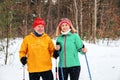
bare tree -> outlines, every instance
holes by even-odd
[[[96,43],[96,30],[97,18],[97,1],[95,0],[94,4],[95,2],[94,12],[95,18],[94,16],[94,20],[93,33],[93,42]]]
[[[77,31],[77,33],[79,33],[78,30],[79,32],[78,23],[78,11],[77,4],[76,0],[74,0],[75,12],[75,23]]]
[[[50,25],[51,12],[52,0],[47,1],[49,2],[48,12],[47,17],[46,21],[47,19],[46,23],[47,23],[46,27],[47,25],[46,31],[47,33],[49,29],[47,28],[49,28],[48,25]]]
[[[81,37],[83,37],[83,22],[82,24],[83,20],[83,15],[82,10],[83,12],[83,7],[82,0],[80,0],[80,27]]]

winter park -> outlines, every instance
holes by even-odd
[[[98,41],[100,42],[95,45],[96,44],[89,44],[86,42],[84,42],[88,49],[87,56],[89,63],[90,68],[92,77],[92,80],[120,80],[120,53],[119,55],[120,51],[120,40],[116,40],[118,41],[110,41],[108,46],[107,43],[107,42],[102,43],[102,41]],[[19,60],[18,51],[22,40],[21,38],[17,38],[13,40],[10,40],[10,45],[11,43],[9,50],[8,64],[6,65],[4,65],[4,60],[5,56],[4,55],[0,55],[0,80],[19,80],[17,79],[22,80],[23,78],[23,67]],[[88,73],[85,59],[84,55],[79,55],[79,56],[81,60],[81,66],[82,66],[80,78],[79,80],[90,80],[89,77]],[[28,77],[28,73],[26,69],[26,66],[25,69],[25,80],[29,80]],[[53,70],[55,76],[55,59],[53,59]],[[12,55],[10,54],[13,53]]]
[[[120,0],[0,0],[0,80],[120,80]]]

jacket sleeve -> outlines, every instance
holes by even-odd
[[[81,50],[83,46],[83,42],[78,34],[76,34],[76,39],[75,37],[76,40],[75,41],[76,47],[78,51],[82,51]]]
[[[49,47],[48,47],[51,57],[53,57],[53,54],[55,50],[54,44],[51,38],[49,41]]]
[[[20,48],[19,55],[20,59],[23,57],[25,57],[27,53],[28,49],[27,39],[25,37],[25,40],[24,38]]]

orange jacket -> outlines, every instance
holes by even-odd
[[[37,37],[32,33],[30,34],[24,38],[23,43],[22,41],[21,47],[19,53],[20,59],[24,56],[28,57],[27,58],[28,73],[29,72],[40,72],[47,71],[52,69],[52,62],[51,58],[53,55],[54,49],[55,51],[54,45],[51,38],[45,33],[40,37]]]

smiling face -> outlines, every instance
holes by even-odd
[[[60,28],[62,28],[60,29],[64,32],[67,32],[70,28],[70,26],[66,23],[62,23]]]
[[[35,32],[38,32],[36,33],[40,34],[44,33],[44,25],[40,25],[42,24],[38,25],[34,28]]]

